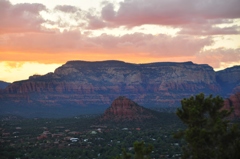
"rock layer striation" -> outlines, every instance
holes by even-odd
[[[110,105],[113,100],[120,96],[126,96],[140,104],[149,107],[153,107],[180,106],[180,100],[202,92],[206,94],[220,95],[227,98],[233,91],[238,92],[240,87],[240,66],[238,66],[221,71],[215,72],[212,67],[201,63],[201,65],[190,62],[177,63],[173,62],[164,62],[144,64],[137,64],[127,63],[120,61],[102,61],[98,62],[76,61],[70,61],[58,68],[53,72],[42,76],[38,75],[31,76],[28,80],[18,81],[8,85],[5,89],[0,90],[0,108],[4,109],[6,105],[40,106],[44,107],[48,106],[53,107],[69,107],[67,106],[85,107],[94,106],[100,108],[107,105]]]
[[[232,112],[231,117],[235,118],[239,118],[240,116],[240,91],[239,93],[233,94],[228,98],[225,100],[224,105],[224,109],[228,109],[229,110],[233,109],[233,114]]]
[[[100,120],[105,121],[128,121],[132,120],[136,121],[140,121],[148,119],[152,119],[157,118],[153,115],[152,111],[143,107],[138,105],[138,104],[131,100],[123,96],[120,96],[112,102],[111,106],[108,108],[106,110],[104,114],[101,118]]]

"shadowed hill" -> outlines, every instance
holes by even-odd
[[[108,108],[107,109],[104,114],[101,118],[100,120],[105,121],[142,121],[148,119],[156,119],[156,117],[152,112],[152,110],[150,110],[139,105],[133,101],[123,96],[120,96],[112,102],[111,106]]]

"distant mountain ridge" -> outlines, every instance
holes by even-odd
[[[10,83],[2,81],[0,81],[0,89],[5,89]]]
[[[96,108],[103,111],[116,98],[120,96],[126,96],[140,104],[149,107],[175,107],[180,106],[180,100],[193,95],[201,93],[219,95],[225,98],[230,96],[234,91],[238,92],[240,85],[240,66],[233,67],[228,69],[216,72],[209,66],[205,64],[195,64],[191,62],[184,62],[180,63],[172,62],[162,62],[143,64],[135,64],[111,60],[113,61],[99,61],[95,62],[79,61],[70,61],[58,68],[53,72],[42,76],[38,75],[31,76],[28,80],[21,81],[17,81],[9,85],[5,89],[0,91],[0,109],[5,112],[6,105],[10,106],[21,105],[29,108],[36,107],[67,108],[71,106],[75,108],[82,108],[86,109],[90,107],[92,109]]]
[[[240,66],[236,66],[229,68],[216,72],[216,79],[219,84],[221,87],[223,92],[234,93],[240,92]]]

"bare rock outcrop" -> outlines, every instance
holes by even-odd
[[[229,68],[216,72],[216,81],[221,85],[222,91],[226,94],[222,94],[226,97],[230,96],[233,93],[235,93],[239,91],[240,89],[240,66],[235,66],[230,68]]]
[[[104,114],[100,120],[107,121],[127,121],[131,120],[138,121],[142,121],[148,119],[153,119],[155,118],[151,111],[139,105],[133,101],[123,96],[120,96],[112,102],[111,106],[106,110]]]
[[[108,104],[117,97],[124,94],[142,105],[149,106],[178,106],[181,99],[188,96],[202,92],[212,94],[220,92],[221,88],[216,81],[214,69],[207,65],[198,65],[191,62],[179,63],[168,62],[160,63],[138,64],[134,64],[117,61],[103,61],[97,62],[75,61],[70,61],[58,68],[52,73],[41,76],[37,75],[31,76],[28,80],[15,82],[11,84],[0,93],[0,98],[4,96],[4,99],[11,100],[15,97],[26,95],[29,101],[39,102],[44,104],[51,103],[59,103],[61,106],[61,101],[64,100],[65,105],[67,102],[85,105],[103,105]]]
[[[47,107],[45,106],[58,107],[56,106],[67,107],[70,105],[74,107],[86,107],[93,106],[104,110],[106,105],[110,105],[113,100],[120,96],[126,96],[140,104],[149,107],[176,107],[180,106],[180,101],[184,98],[186,98],[196,94],[203,93],[207,94],[220,95],[224,98],[239,90],[240,82],[240,66],[238,66],[221,71],[215,72],[212,67],[204,64],[195,64],[191,62],[175,63],[177,62],[163,62],[144,64],[137,64],[127,63],[120,61],[101,61],[97,62],[77,61],[70,61],[58,68],[52,73],[44,75],[33,75],[27,80],[13,82],[4,89],[0,89],[0,108],[4,111],[6,105],[22,105],[32,107],[32,105]]]
[[[239,92],[235,94],[233,94],[228,98],[225,100],[224,105],[224,109],[226,109],[231,110],[229,109],[233,108],[233,114],[232,112],[231,117],[238,118],[240,118],[240,92]]]
[[[10,83],[2,81],[0,81],[0,89],[3,89],[7,87]]]

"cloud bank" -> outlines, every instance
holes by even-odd
[[[63,63],[69,60],[94,60],[115,59],[139,63],[145,62],[168,61],[192,61],[198,63],[206,63],[216,68],[237,63],[240,63],[240,50],[239,45],[234,48],[224,46],[220,48],[211,47],[216,43],[222,42],[216,41],[214,37],[235,36],[239,38],[240,28],[240,0],[205,0],[201,1],[197,0],[127,0],[117,3],[113,3],[106,1],[96,8],[85,10],[77,6],[65,5],[58,5],[54,8],[50,9],[39,3],[29,3],[13,4],[7,0],[0,0],[0,61],[32,61],[44,63]],[[174,35],[160,33],[156,30],[154,34],[138,31],[135,29],[141,27],[147,30],[146,25],[153,25],[157,27],[167,27],[169,30],[178,28],[180,30]],[[118,29],[121,34],[113,31]]]

